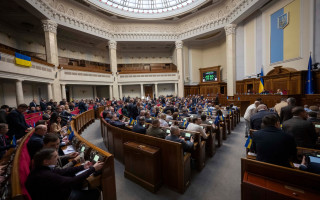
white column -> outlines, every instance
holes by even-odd
[[[74,100],[73,97],[74,97],[73,92],[73,87],[71,84],[69,87],[69,93],[70,101]]]
[[[116,53],[117,46],[117,42],[112,40],[111,40],[108,42],[109,50],[110,68],[111,68],[112,76],[114,80],[113,85],[113,97],[116,97],[114,98],[119,99],[118,83],[117,76],[117,51]]]
[[[109,86],[109,99],[112,100],[113,96],[113,91],[112,90],[113,88],[112,87],[114,86],[110,85]]]
[[[175,89],[175,96],[178,94],[177,91],[178,84],[176,83],[174,83]]]
[[[58,52],[57,41],[57,35],[56,37],[57,31],[57,23],[51,20],[42,20],[43,29],[44,29],[46,52],[47,62],[52,64],[56,66],[55,67],[54,74],[55,72],[55,78],[53,82],[53,97],[54,101],[60,101],[61,99],[61,90],[59,81],[60,73],[57,67],[59,66]]]
[[[226,26],[225,25],[226,39],[226,55],[227,75],[227,95],[230,96],[234,96],[234,95],[236,91],[235,70],[236,66],[236,59],[235,37],[235,31],[236,25],[234,24],[230,24]]]
[[[93,86],[93,94],[94,98],[93,96],[94,100],[97,96],[97,90],[96,86]]]
[[[155,85],[155,97],[158,98],[158,84],[157,83],[153,84]]]
[[[140,84],[141,90],[141,99],[144,95],[144,91],[143,84]]]
[[[47,85],[48,101],[47,99],[48,103],[50,100],[51,99],[53,98],[52,93],[52,85],[53,84],[49,83]]]
[[[62,98],[62,99],[66,99],[66,88],[65,84],[61,84]]]
[[[123,96],[122,93],[122,85],[119,85],[119,96],[122,101]]]
[[[26,103],[24,101],[24,97],[22,84],[22,80],[16,80],[16,94],[17,100],[16,98],[17,102],[17,106],[20,104]]]
[[[177,62],[178,78],[178,97],[184,97],[184,88],[183,71],[183,57],[182,53],[183,43],[182,41],[177,41],[175,42],[176,48],[176,53],[177,57],[176,62]]]

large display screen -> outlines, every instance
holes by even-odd
[[[215,71],[211,71],[207,72],[204,72],[203,75],[203,82],[218,81],[217,74],[217,72]]]

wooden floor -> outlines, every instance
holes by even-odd
[[[177,200],[175,199],[188,200],[196,199],[203,200],[239,200],[241,197],[240,182],[241,184],[241,167],[240,158],[245,156],[245,150],[244,146],[246,139],[244,136],[245,124],[244,120],[242,118],[241,121],[224,142],[222,147],[218,148],[217,152],[214,157],[207,160],[204,168],[200,173],[193,169],[191,181],[191,185],[183,195],[182,195],[169,189],[166,186],[162,186],[156,194],[151,193],[138,185],[132,182],[124,177],[124,165],[116,160],[115,161],[115,166],[117,197],[118,200],[128,200],[126,199],[135,200],[149,199],[162,200]],[[100,121],[98,119],[83,132],[82,136],[89,141],[102,149],[107,150],[103,143],[103,142],[100,132]]]

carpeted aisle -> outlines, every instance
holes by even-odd
[[[117,199],[120,200],[128,200],[126,199],[135,200],[149,199],[162,200],[173,200],[180,199],[190,200],[194,199],[205,200],[213,199],[218,200],[237,200],[241,199],[241,191],[240,187],[241,177],[241,165],[240,158],[245,156],[245,150],[244,145],[246,138],[244,137],[245,123],[242,118],[241,121],[224,142],[222,147],[218,148],[214,157],[207,159],[205,168],[200,172],[193,170],[192,173],[191,183],[186,192],[183,195],[168,189],[164,184],[155,195],[140,186],[125,178],[124,177],[124,165],[116,160],[115,161],[116,186],[117,192]],[[89,141],[102,149],[107,150],[103,143],[100,131],[100,121],[98,119],[83,132],[82,136]]]

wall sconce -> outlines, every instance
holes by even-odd
[[[83,94],[87,92],[85,90],[81,90],[81,91]]]

